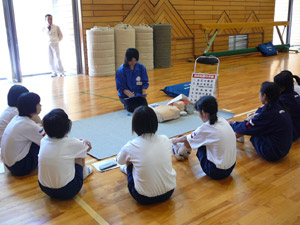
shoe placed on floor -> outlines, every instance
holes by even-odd
[[[125,173],[126,175],[127,173],[127,166],[125,165],[120,165],[120,168],[121,172]]]
[[[61,78],[62,77],[67,76],[63,73],[60,73]]]
[[[182,161],[186,159],[188,159],[188,158],[191,153],[191,149],[187,149],[185,145],[183,144],[185,143],[178,143],[174,145],[173,143],[172,147],[173,153],[175,157],[178,161]]]
[[[88,165],[86,165],[83,169],[83,179],[86,179],[89,175],[93,173],[93,171],[92,166]]]
[[[244,143],[245,141],[244,136],[242,136],[236,139],[236,141],[240,143]]]
[[[53,77],[57,77],[58,76],[57,73],[52,73],[51,75],[52,79]]]

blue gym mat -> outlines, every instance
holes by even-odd
[[[98,159],[102,159],[110,157],[117,154],[120,150],[122,146],[126,144],[130,140],[136,137],[136,134],[133,135],[131,131],[131,126],[132,114],[128,115],[127,110],[122,110],[115,112],[106,114],[77,121],[73,122],[72,129],[69,135],[70,137],[83,138],[89,140],[92,144],[92,150],[88,153],[92,156]],[[194,130],[202,124],[202,121],[199,117],[198,113],[196,111],[192,115],[182,116],[178,119],[159,123],[157,134],[164,134],[170,138]],[[217,115],[227,119],[232,118],[234,114],[229,112],[219,111]],[[160,104],[166,104],[166,102],[161,102]]]

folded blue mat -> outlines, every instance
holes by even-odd
[[[175,97],[181,94],[183,94],[188,97],[189,96],[190,86],[191,82],[185,82],[187,83],[183,83],[175,85],[167,86],[163,89],[160,90],[164,92],[169,96],[172,97]]]

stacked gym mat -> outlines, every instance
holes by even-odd
[[[90,30],[86,30],[87,48],[89,75],[92,76],[104,76],[111,75],[115,73],[115,58],[114,35],[114,30],[109,27],[95,27]]]
[[[120,23],[113,28],[107,27],[95,27],[86,31],[87,49],[89,73],[90,76],[103,76],[114,75],[116,71],[124,62],[125,53],[128,48],[137,48],[140,54],[139,62],[143,64],[148,71],[154,68],[166,68],[171,67],[171,37],[172,28],[171,24],[152,24],[151,26],[143,25],[133,27],[130,25]]]

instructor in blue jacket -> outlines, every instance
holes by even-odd
[[[135,101],[135,105],[138,104],[142,105],[147,104],[146,98],[146,91],[149,86],[147,73],[146,69],[142,64],[138,62],[139,58],[139,53],[137,49],[133,48],[129,48],[126,52],[125,57],[124,64],[117,70],[115,79],[116,81],[116,86],[118,91],[118,95],[125,108],[129,111],[127,107],[129,102],[128,99],[131,99]],[[143,98],[138,98],[139,95]]]

